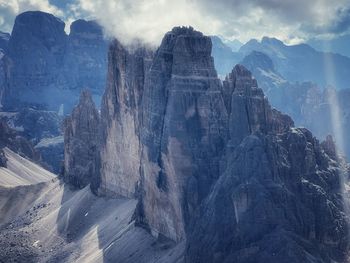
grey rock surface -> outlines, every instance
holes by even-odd
[[[141,183],[142,191],[139,222],[148,226],[155,233],[163,235],[177,241],[185,239],[186,224],[194,214],[200,202],[207,194],[211,185],[216,179],[220,173],[220,157],[223,151],[227,134],[227,112],[221,92],[221,87],[211,55],[211,39],[191,28],[177,27],[166,34],[156,54],[146,80],[143,101],[143,123],[141,135],[143,146],[141,166]]]
[[[102,105],[103,149],[101,156],[101,175],[97,193],[104,195],[138,196],[138,204],[135,216],[137,225],[146,228],[156,237],[171,239],[178,243],[186,242],[186,262],[327,262],[334,261],[343,262],[346,258],[348,230],[347,195],[343,186],[349,176],[346,164],[336,151],[334,143],[330,138],[320,144],[306,128],[294,128],[294,122],[290,117],[272,108],[251,72],[241,65],[235,66],[223,83],[218,79],[211,54],[211,42],[209,38],[191,28],[175,28],[166,34],[149,67],[145,69],[145,59],[144,52],[138,59],[116,41],[111,48],[109,58],[108,85]],[[273,62],[267,59],[261,61],[261,67],[274,72]],[[254,56],[264,56],[257,52]]]
[[[80,19],[73,22],[70,27],[70,33],[68,37],[68,42],[67,53],[65,59],[65,75],[69,80],[71,88],[79,91],[82,89],[89,89],[91,92],[96,105],[100,106],[100,101],[106,84],[107,60],[107,56],[109,41],[105,39],[102,27],[94,21],[88,21]]]
[[[34,148],[32,143],[22,136],[19,135],[18,132],[13,129],[9,127],[6,121],[0,119],[0,149],[3,149],[4,147],[8,147],[8,148],[22,156],[32,160],[36,162],[40,162],[40,155]],[[5,158],[2,158],[2,162],[4,163]]]
[[[64,166],[63,177],[64,181],[72,185],[77,188],[82,188],[91,183],[98,174],[99,166],[98,150],[99,144],[99,114],[92,99],[91,94],[85,89],[81,94],[79,103],[73,110],[72,114],[65,119],[64,128]]]
[[[33,144],[37,152],[40,153],[42,161],[46,164],[46,168],[55,173],[58,174],[62,168],[63,154],[64,149],[62,131],[63,116],[59,116],[57,112],[51,111],[38,110],[31,108],[25,108],[17,112],[0,112],[0,119],[6,122],[10,128],[16,130],[17,134],[25,138]],[[56,138],[60,136],[62,138],[59,143]]]
[[[64,54],[66,50],[67,37],[64,31],[65,23],[52,15],[41,12],[26,12],[17,16],[9,42],[7,51],[4,59],[6,64],[5,71],[7,79],[5,93],[3,100],[4,107],[9,108],[17,108],[21,105],[35,105],[38,107],[44,107],[50,104],[49,100],[53,101],[58,94],[53,93],[57,87],[56,84],[62,87],[66,84],[61,73],[61,69],[64,63]]]
[[[328,135],[332,135],[335,139],[338,149],[349,158],[350,154],[349,133],[346,132],[350,126],[349,121],[350,106],[348,102],[350,97],[350,90],[346,89],[340,90],[330,87],[324,89],[312,82],[305,82],[301,83],[288,81],[278,72],[269,56],[260,52],[253,51],[243,59],[241,63],[250,70],[269,99],[272,106],[292,117],[296,125],[310,129],[317,138],[324,140]]]
[[[102,195],[134,197],[140,180],[140,170],[139,172],[141,151],[140,142],[141,102],[143,94],[145,75],[149,67],[152,56],[152,52],[142,47],[132,50],[128,50],[116,40],[111,44],[108,56],[109,60],[106,90],[103,97],[101,105],[101,174],[98,192]]]
[[[67,36],[64,30],[65,24],[58,18],[50,14],[38,11],[28,11],[17,16],[4,58],[3,57],[5,79],[2,103],[5,110],[18,110],[28,106],[37,109],[58,111],[62,106],[65,113],[69,113],[78,100],[80,91],[85,88],[91,89],[98,103],[105,87],[105,77],[107,65],[107,55],[108,41],[104,39],[102,29],[95,22],[80,20],[73,22],[71,28],[71,33]]]
[[[247,70],[237,65],[228,79],[245,79],[244,83],[239,84],[233,89],[230,119],[230,142],[226,154],[226,169],[214,185],[211,192],[201,206],[200,212],[192,222],[187,238],[186,262],[347,262],[348,228],[347,201],[343,197],[343,178],[348,178],[348,172],[344,165],[333,155],[334,145],[329,137],[328,142],[321,144],[305,128],[293,128],[293,123],[289,117],[271,109],[261,90],[257,88],[256,83]]]

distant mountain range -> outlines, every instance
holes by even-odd
[[[230,69],[234,65],[238,63],[247,55],[254,51],[258,51],[267,55],[271,58],[277,71],[283,75],[288,81],[297,82],[311,81],[322,87],[330,85],[337,89],[349,88],[350,78],[350,58],[348,57],[333,53],[318,51],[306,44],[290,45],[290,46],[275,38],[264,37],[261,41],[253,39],[244,44],[237,52],[232,51],[220,38],[213,38],[213,54],[218,74],[224,76]]]
[[[346,56],[350,57],[350,51],[349,47],[350,39],[350,34],[346,34],[329,40],[315,39],[311,39],[306,42],[308,44],[317,50],[325,52],[331,52],[340,54]]]

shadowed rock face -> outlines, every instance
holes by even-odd
[[[330,139],[321,145],[308,130],[292,128],[293,122],[289,117],[271,109],[261,90],[256,85],[249,72],[241,66],[236,66],[227,79],[224,86],[233,88],[229,121],[230,139],[226,153],[226,169],[214,185],[208,197],[201,205],[200,212],[192,222],[187,238],[186,262],[328,262],[332,260],[344,262],[348,245],[348,220],[345,214],[346,208],[342,196],[341,178],[348,175],[346,170],[334,155],[334,145]]]
[[[6,110],[17,110],[28,106],[40,109],[57,111],[63,103],[65,112],[69,112],[78,100],[80,91],[84,88],[91,89],[97,102],[105,86],[105,75],[107,64],[107,55],[108,42],[104,40],[102,29],[95,22],[79,20],[72,23],[70,36],[67,36],[64,30],[65,23],[53,15],[37,11],[29,11],[17,16],[4,58],[4,66],[5,77],[2,104]]]
[[[2,97],[4,92],[5,86],[5,77],[4,62],[3,58],[4,54],[7,49],[10,34],[6,33],[0,31],[0,110],[2,107]]]
[[[64,125],[64,140],[65,144],[64,155],[64,172],[63,177],[66,182],[78,188],[82,188],[94,181],[95,177],[98,176],[99,164],[98,154],[99,138],[99,114],[91,97],[91,94],[87,91],[83,91],[81,95],[79,103],[73,110],[71,116],[66,119]]]
[[[147,225],[153,231],[175,240],[185,239],[186,224],[195,212],[200,202],[207,194],[211,185],[216,179],[220,172],[220,157],[224,148],[227,132],[227,112],[221,92],[221,85],[216,73],[211,55],[211,42],[209,37],[204,36],[191,28],[175,28],[170,32],[166,34],[156,54],[146,80],[143,101],[143,127],[141,132],[142,136],[143,150],[141,168],[142,184],[141,211],[140,222]]]
[[[251,72],[244,67],[238,64],[226,78],[223,84],[223,93],[226,100],[226,105],[230,114],[229,123],[230,147],[235,147],[247,136],[253,133],[260,132],[267,134],[268,133],[280,133],[288,129],[294,125],[292,119],[288,116],[281,113],[274,109],[272,109],[262,90],[258,86],[256,81],[252,76]]]
[[[61,70],[64,63],[63,57],[66,50],[66,44],[67,38],[64,29],[65,23],[52,15],[40,12],[26,12],[17,16],[8,46],[8,50],[6,54],[6,63],[7,85],[3,103],[8,108],[17,108],[18,104],[45,104],[44,98],[46,98],[49,89],[54,89],[54,85],[60,85],[61,89],[65,85]],[[37,96],[41,94],[44,96]]]
[[[101,153],[101,174],[98,192],[102,195],[133,197],[140,181],[140,161],[141,147],[139,138],[141,118],[141,103],[143,92],[145,75],[150,63],[152,56],[152,52],[142,48],[131,51],[126,50],[116,39],[111,45],[108,56],[109,60],[107,82],[107,86],[101,104],[101,128],[102,132]]]
[[[67,52],[65,60],[65,75],[69,78],[73,89],[81,90],[82,88],[89,89],[92,93],[95,102],[99,104],[100,102],[100,98],[105,88],[107,67],[107,55],[109,42],[104,37],[102,27],[94,21],[87,21],[80,19],[72,23],[70,29],[70,33],[68,37],[68,43]]]
[[[7,159],[3,150],[4,149],[0,149],[0,167],[6,167],[7,165]]]

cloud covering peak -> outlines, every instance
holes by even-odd
[[[80,18],[95,19],[104,27],[107,34],[117,37],[124,42],[128,43],[134,40],[140,40],[151,44],[158,45],[163,35],[173,27],[179,25],[190,25],[208,35],[214,34],[221,35],[229,39],[238,39],[242,41],[246,41],[252,38],[260,38],[266,35],[275,37],[291,43],[324,35],[337,35],[349,32],[350,26],[350,1],[346,0],[331,1],[327,0],[246,0],[179,0],[175,1],[169,0],[70,0],[66,1],[56,0],[0,0],[0,30],[9,31],[12,26],[15,15],[21,12],[29,10],[40,10],[52,13],[69,23],[75,19]]]

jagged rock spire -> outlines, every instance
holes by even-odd
[[[98,175],[99,169],[99,114],[92,99],[90,92],[86,90],[83,90],[80,97],[79,103],[73,110],[71,116],[67,117],[64,123],[64,140],[65,144],[64,155],[64,166],[63,177],[66,182],[78,188],[82,188],[94,181]]]

